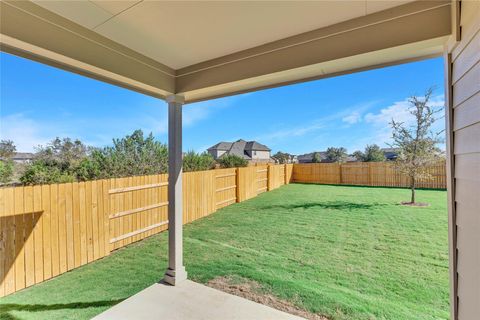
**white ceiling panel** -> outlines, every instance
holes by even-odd
[[[411,0],[381,0],[383,1],[375,0],[366,0],[366,14],[370,14],[376,12],[388,9],[393,7],[402,5],[413,1]]]
[[[72,1],[33,0],[33,2],[41,6],[46,9],[64,17],[76,23],[88,28],[92,28],[102,23],[113,16],[112,14],[89,1],[84,0]]]
[[[88,0],[91,2],[110,13],[110,14],[114,15],[118,14],[127,9],[131,7],[137,3],[141,2],[141,0]]]
[[[350,2],[327,1],[323,2],[168,2],[142,2],[94,30],[101,34],[129,47],[133,47],[140,52],[173,68],[179,68],[242,50],[363,15],[365,11],[365,2],[354,1]]]
[[[411,1],[377,1],[371,0],[353,1],[166,1],[114,0],[52,1],[34,0],[41,6],[113,40],[172,68],[177,69],[281,39],[400,5]]]

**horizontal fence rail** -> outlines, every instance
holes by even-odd
[[[41,282],[106,256],[112,251],[168,229],[168,174],[152,175],[59,184],[0,188],[0,297]],[[242,168],[222,169],[183,173],[183,222],[188,223],[211,214],[222,207],[254,197],[260,193],[277,188],[290,182],[294,168],[290,165],[261,165]]]
[[[356,185],[369,186],[402,187],[409,187],[409,179],[406,175],[401,173],[392,162],[356,162],[354,163],[346,163],[342,164],[334,163],[321,163],[295,164],[293,167],[293,182],[328,184]],[[446,166],[445,162],[439,162],[438,164],[428,167],[427,171],[431,174],[431,179],[419,179],[416,183],[416,188],[446,189]]]

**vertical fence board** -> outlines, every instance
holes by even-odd
[[[5,196],[6,210],[4,219],[5,227],[5,244],[6,248],[5,250],[4,271],[5,275],[4,282],[4,289],[6,295],[15,292],[15,266],[14,268],[15,260],[15,226],[14,203],[14,188],[9,188],[5,190]]]
[[[24,235],[25,228],[24,219],[24,187],[20,187],[15,189],[14,195],[14,199],[15,231],[14,229],[15,237],[15,291],[25,288],[25,270]]]
[[[50,205],[51,217],[50,221],[51,225],[50,232],[51,237],[51,241],[52,277],[59,275],[59,259],[58,236],[58,205],[59,201],[58,194],[58,184],[51,184],[50,187],[51,200]]]
[[[80,192],[80,184],[76,182],[72,184],[73,215],[73,228],[74,250],[74,264],[75,268],[81,266],[82,262],[82,256],[81,251],[82,253],[81,238],[81,219],[80,214],[81,208],[80,201],[81,203]]]
[[[109,216],[111,211],[110,206],[111,205],[109,193],[110,185],[110,181],[112,180],[102,180],[102,192],[104,211],[104,245],[105,255],[109,255],[111,250],[110,238],[111,236],[110,230],[111,226]]]
[[[86,214],[87,216],[86,207],[86,197],[87,199],[85,182],[79,182],[79,201],[80,223],[80,259],[81,265],[88,263],[88,250],[87,246],[88,240],[87,227]]]
[[[74,208],[73,207],[73,183],[68,183],[65,187],[65,197],[66,201],[65,206],[65,221],[66,249],[65,247],[67,258],[67,270],[71,270],[75,267],[74,238],[74,228],[73,223],[74,225],[73,212]]]
[[[66,201],[67,203],[66,196],[66,184],[59,184],[58,187],[58,245],[59,267],[59,274],[63,273],[67,271],[67,257],[66,230],[67,232],[66,223]]]
[[[24,204],[25,238],[25,286],[32,286],[35,282],[35,266],[34,245],[34,241],[33,230],[35,222],[33,196],[33,186],[26,186],[24,189]]]
[[[50,185],[42,185],[42,204],[44,212],[42,216],[43,234],[43,247],[44,269],[44,280],[49,280],[52,276],[52,270],[51,247],[51,233],[50,218],[51,214],[50,209],[51,198],[50,193]]]
[[[91,204],[92,210],[92,228],[93,250],[93,260],[96,260],[100,258],[99,243],[99,226],[98,203],[98,196],[97,181],[91,181],[91,192],[92,206]]]
[[[44,248],[43,239],[43,223],[42,218],[44,214],[42,203],[42,186],[33,186],[34,206],[34,214],[35,218],[34,233],[34,238],[35,272],[35,283],[43,282],[44,278],[44,267],[43,246]]]
[[[5,236],[6,236],[5,229],[6,206],[5,199],[5,189],[0,187],[0,297],[3,297],[5,294],[5,285],[4,281],[5,277],[5,267],[4,263],[5,259],[5,247],[6,249]]]
[[[93,261],[93,230],[92,195],[92,182],[88,180],[85,184],[85,214],[86,230],[87,234],[86,238],[87,250],[87,262]]]

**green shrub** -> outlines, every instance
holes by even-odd
[[[75,181],[75,175],[71,173],[67,172],[63,172],[60,168],[55,166],[51,166],[46,163],[42,161],[34,161],[33,163],[27,166],[23,174],[20,178],[20,180],[23,184],[32,185],[41,184],[60,183],[71,182]]]
[[[201,154],[199,154],[193,151],[189,151],[184,155],[183,160],[183,169],[185,172],[196,171],[209,170],[215,168],[215,162],[213,157],[209,154],[205,152]]]
[[[0,183],[7,183],[11,181],[13,174],[14,170],[14,166],[13,161],[9,160],[5,161],[4,160],[0,160]]]
[[[245,159],[236,155],[223,155],[218,161],[218,162],[222,168],[244,167],[248,166],[248,161]]]

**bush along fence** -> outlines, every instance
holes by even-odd
[[[368,186],[409,187],[409,178],[397,170],[394,163],[390,162],[355,162],[341,164],[335,163],[297,164],[293,165],[293,182],[329,184],[357,185]],[[416,183],[418,188],[446,189],[446,165],[444,161],[428,168],[428,172],[432,175],[432,179],[421,179]]]
[[[114,250],[168,229],[167,212],[168,201],[167,196],[168,174],[153,175],[58,184],[0,188],[0,296],[4,296],[51,278],[108,255]],[[183,173],[183,197],[184,223],[188,223],[213,213],[220,208],[255,197],[259,194],[279,187],[290,182],[293,171],[293,165],[264,165]]]

